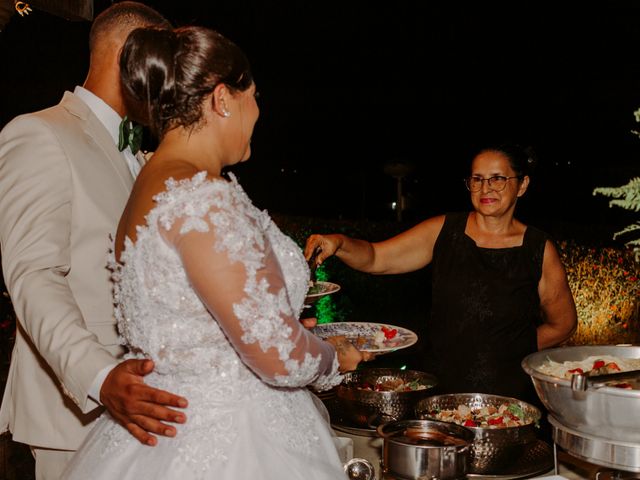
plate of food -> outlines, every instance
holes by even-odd
[[[341,287],[335,283],[324,281],[311,282],[305,299],[305,303],[311,303],[316,300],[322,297],[339,291]]]
[[[322,324],[313,327],[311,331],[322,339],[333,336],[344,336],[351,342],[361,351],[375,353],[386,353],[409,347],[415,344],[418,338],[417,334],[410,330],[402,327],[386,324],[363,322],[336,322],[332,323]]]

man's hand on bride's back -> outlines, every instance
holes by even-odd
[[[143,360],[131,359],[122,362],[110,371],[101,387],[100,400],[112,416],[143,444],[155,446],[158,440],[153,434],[171,437],[176,435],[176,428],[163,422],[186,423],[186,414],[167,407],[185,408],[188,400],[177,395],[151,387],[144,382],[144,376],[153,371],[154,365],[151,360]]]

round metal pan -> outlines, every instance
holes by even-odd
[[[538,395],[545,406],[563,425],[581,432],[616,441],[640,442],[640,390],[630,390],[600,385],[593,387],[588,386],[585,390],[572,389],[571,380],[550,376],[540,372],[539,368],[549,359],[560,363],[567,361],[581,361],[593,356],[608,355],[620,358],[640,359],[640,346],[610,346],[582,346],[562,347],[540,351],[529,355],[522,360],[522,367],[531,377]]]

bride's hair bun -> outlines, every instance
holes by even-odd
[[[152,131],[158,131],[158,123],[163,111],[170,109],[175,105],[175,58],[178,47],[178,40],[174,30],[149,28],[140,28],[133,31],[128,37],[123,47],[120,59],[120,70],[122,85],[128,116],[139,122],[150,125]]]
[[[121,78],[126,105],[130,117],[149,126],[155,136],[160,137],[169,129],[179,126],[195,128],[202,119],[202,104],[205,97],[211,93],[218,84],[223,83],[232,91],[244,91],[252,85],[253,81],[248,60],[242,51],[232,42],[217,32],[201,27],[190,26],[172,30],[149,28],[136,29],[129,36],[123,48],[120,59]]]

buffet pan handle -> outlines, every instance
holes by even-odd
[[[571,388],[575,391],[584,391],[588,388],[599,388],[609,386],[608,383],[613,381],[630,380],[636,380],[640,379],[640,370],[633,370],[625,372],[618,372],[610,374],[605,374],[592,376],[588,376],[584,374],[576,373],[572,375],[571,382]]]

